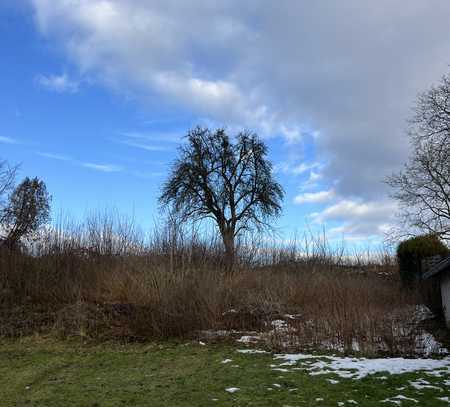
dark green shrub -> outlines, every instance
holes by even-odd
[[[429,234],[411,238],[404,241],[399,244],[397,250],[397,259],[398,259],[400,275],[402,280],[405,284],[411,284],[421,279],[422,269],[422,260],[429,257],[436,256],[444,256],[449,254],[449,250],[435,234]]]

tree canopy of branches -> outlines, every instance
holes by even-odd
[[[404,225],[417,231],[435,234],[448,241],[450,237],[450,75],[445,75],[438,85],[419,95],[409,134],[412,150],[412,154],[402,170],[388,179],[388,183],[394,190],[393,197],[397,199],[401,206],[401,217]]]
[[[282,187],[272,177],[272,166],[267,157],[267,147],[255,134],[247,131],[240,132],[233,141],[223,129],[212,130],[198,127],[188,132],[187,141],[180,149],[179,157],[173,165],[170,176],[164,185],[159,201],[163,207],[168,207],[183,220],[197,221],[211,218],[217,226],[223,241],[228,264],[231,268],[234,262],[236,237],[246,231],[270,228],[270,218],[277,216],[281,213],[281,204],[284,194]]]
[[[14,189],[10,196],[4,212],[2,226],[5,234],[4,241],[4,245],[10,248],[15,248],[22,238],[25,237],[38,230],[39,227],[48,221],[50,213],[50,199],[45,183],[37,178],[31,179],[27,177]]]

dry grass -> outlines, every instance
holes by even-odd
[[[295,242],[289,248],[275,249],[242,242],[237,270],[232,274],[226,273],[219,243],[216,239],[200,240],[198,230],[185,231],[173,226],[158,228],[159,232],[145,239],[132,222],[117,217],[94,215],[81,226],[66,222],[43,235],[31,245],[29,254],[4,252],[0,255],[0,335],[12,336],[51,332],[62,336],[77,335],[85,337],[138,339],[192,336],[202,330],[267,330],[273,320],[287,314],[298,314],[290,323],[291,343],[298,347],[316,346],[325,343],[343,345],[344,350],[350,350],[355,339],[367,353],[382,339],[387,345],[386,353],[400,353],[401,345],[395,337],[397,315],[391,312],[418,303],[417,295],[402,288],[397,278],[395,265],[385,255],[370,263],[356,257],[348,258],[338,251],[332,251],[324,239],[308,240],[301,249]],[[276,347],[288,339],[272,335],[269,345]]]

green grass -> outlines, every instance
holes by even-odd
[[[320,376],[311,376],[300,370],[283,373],[271,370],[270,365],[276,363],[271,355],[249,355],[237,353],[235,348],[223,345],[213,345],[201,346],[196,343],[178,343],[126,344],[109,343],[94,345],[84,345],[78,342],[37,339],[27,339],[19,341],[0,341],[0,406],[9,406],[175,406],[337,406],[339,401],[354,400],[361,406],[395,406],[389,403],[380,404],[381,400],[400,394],[417,399],[419,403],[403,401],[401,405],[430,406],[443,406],[447,404],[436,397],[450,396],[448,389],[443,383],[448,377],[437,378],[421,373],[388,376],[381,374],[359,380],[341,379],[334,375]],[[422,378],[442,388],[442,392],[428,389],[416,390],[409,386],[408,381]],[[240,392],[229,394],[224,390],[230,387],[240,387]],[[330,377],[339,380],[338,384],[329,384]],[[227,358],[232,359],[232,363],[224,364],[220,363]]]

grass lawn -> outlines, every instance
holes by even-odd
[[[224,406],[353,406],[358,404],[364,406],[414,405],[419,406],[443,406],[449,403],[438,398],[450,397],[448,372],[441,377],[436,377],[420,372],[398,375],[378,374],[357,380],[340,378],[335,374],[310,376],[306,371],[292,369],[288,372],[275,371],[269,366],[277,363],[270,354],[243,354],[237,352],[237,348],[223,345],[212,345],[202,346],[197,343],[161,343],[121,345],[117,344],[83,345],[78,342],[37,339],[25,339],[20,341],[0,340],[0,406],[7,406]],[[426,379],[428,383],[441,389],[432,388],[414,389],[409,382]],[[394,399],[397,403],[380,401],[400,395],[417,401]],[[240,388],[234,393],[226,392],[227,388]],[[339,381],[333,385],[329,379]]]

